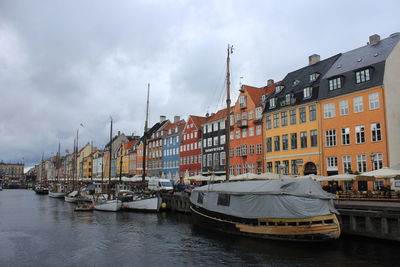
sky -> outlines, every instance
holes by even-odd
[[[121,0],[117,1],[95,0],[43,0],[39,1],[0,0],[0,162],[22,162],[28,167],[38,163],[43,152],[46,157],[55,155],[60,141],[62,153],[72,149],[77,130],[79,131],[79,147],[89,142],[102,149],[109,137],[110,115],[113,119],[115,132],[120,131],[128,135],[143,135],[147,87],[150,83],[150,125],[156,124],[161,114],[172,120],[175,114],[186,120],[190,114],[201,116],[217,111],[225,105],[226,50],[229,43],[234,46],[234,52],[231,56],[231,98],[235,103],[240,83],[258,87],[266,85],[268,78],[280,82],[287,73],[308,65],[308,55],[319,54],[322,59],[365,45],[370,35],[378,34],[383,38],[400,31],[400,20],[398,16],[400,1],[310,1],[270,1],[266,0],[254,1],[217,1]]]

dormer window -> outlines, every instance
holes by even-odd
[[[283,85],[278,85],[277,87],[276,85],[275,92],[276,93],[278,93],[282,91],[284,87]]]
[[[299,80],[295,80],[294,82],[293,80],[293,87],[298,85],[300,82]]]
[[[285,99],[285,104],[288,105],[290,104],[291,98],[291,94],[286,94]]]
[[[271,109],[276,107],[276,98],[272,98],[270,99],[269,108]]]
[[[318,73],[314,73],[309,76],[310,78],[310,82],[316,81],[320,74]]]
[[[261,99],[263,103],[266,101],[266,95],[262,95],[262,98]]]
[[[307,87],[303,89],[303,99],[306,99],[311,97],[312,93],[312,87]]]
[[[339,77],[335,77],[337,78],[330,79],[329,82],[329,90],[331,91],[342,88],[341,78]]]
[[[358,71],[355,73],[356,77],[356,82],[357,84],[365,82],[370,80],[370,69],[368,68],[366,69],[365,69]]]

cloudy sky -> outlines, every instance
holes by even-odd
[[[61,142],[62,151],[73,146],[74,135],[79,127],[79,143],[84,144],[91,141],[100,148],[107,142],[110,114],[115,120],[115,129],[130,135],[143,133],[147,84],[150,83],[150,124],[154,124],[162,114],[172,119],[175,114],[187,119],[188,114],[203,115],[207,112],[214,112],[224,104],[225,68],[227,43],[233,44],[235,48],[231,61],[233,102],[240,83],[262,87],[268,79],[281,80],[289,72],[308,64],[308,55],[316,53],[321,55],[321,59],[365,45],[370,35],[377,33],[383,38],[400,30],[399,1],[299,1],[183,1],[153,0],[148,1],[56,0],[25,1],[19,0],[0,0],[0,161],[11,162],[24,162],[28,167],[38,162],[43,151],[47,157],[57,150],[58,142]]]

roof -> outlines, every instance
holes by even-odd
[[[369,44],[365,46],[343,53],[324,76],[321,82],[321,87],[319,99],[325,99],[334,97],[340,95],[346,94],[365,89],[379,86],[383,84],[385,69],[385,63],[387,58],[400,39],[400,34],[393,34],[389,37],[381,40],[377,43],[372,45]],[[370,80],[368,81],[357,84],[355,80],[355,71],[360,70],[366,68],[370,68]],[[341,78],[341,89],[329,90],[329,79],[339,77]]]
[[[190,117],[197,128],[200,128],[201,124],[206,121],[206,117],[197,116],[193,115],[188,116]],[[189,119],[188,120],[189,122]]]
[[[165,132],[167,133],[163,135],[163,137],[166,136],[174,135],[178,133],[179,133],[179,129],[178,132],[173,132],[169,134],[168,131],[168,130],[173,129],[177,127],[183,129],[186,123],[183,119],[175,123],[171,123],[164,128],[163,130],[167,131]]]
[[[207,123],[213,121],[220,120],[218,119],[226,118],[227,116],[227,109],[225,108],[226,109],[222,109],[218,111],[214,114],[213,114],[210,116],[206,117],[204,121],[203,120],[202,124]],[[233,107],[230,108],[233,109]]]
[[[265,106],[264,112],[274,111],[286,105],[287,104],[281,104],[287,94],[291,94],[291,98],[292,100],[289,105],[296,105],[308,102],[315,101],[318,97],[320,81],[325,74],[330,68],[338,58],[340,54],[327,58],[311,65],[309,65],[289,73],[285,77],[282,81],[276,84],[276,86],[281,85],[285,87],[279,92],[275,93],[271,93],[268,97],[268,99],[277,98],[276,107],[271,109],[269,108],[269,104],[268,100]],[[303,89],[307,87],[312,87],[312,94],[310,98],[304,99],[303,94]],[[310,75],[315,73],[319,75],[314,81],[310,81]]]

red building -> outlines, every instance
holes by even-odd
[[[262,114],[265,101],[267,95],[274,91],[275,85],[273,81],[269,79],[267,86],[259,88],[243,85],[240,90],[240,94],[233,108],[233,113],[230,117],[231,128],[230,137],[230,175],[238,175],[246,173],[260,173],[264,172],[264,162],[263,157],[264,153],[263,144]]]
[[[187,174],[190,176],[197,175],[201,173],[201,146],[202,130],[201,125],[207,118],[191,115],[190,115],[184,128],[182,134],[182,140],[180,146],[180,176],[183,177]]]

